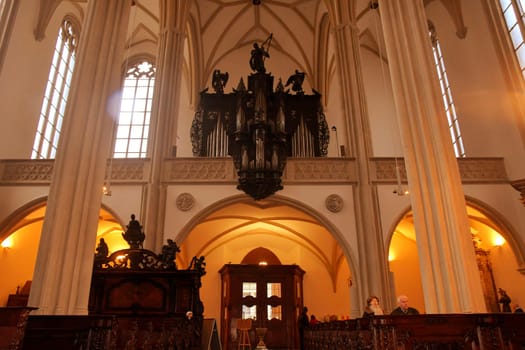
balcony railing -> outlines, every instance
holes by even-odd
[[[305,332],[305,350],[312,350],[327,349],[331,350],[366,349],[382,350],[441,349],[453,350],[458,349],[484,350],[525,349],[525,314],[497,313],[490,314],[434,314],[407,316],[381,316],[365,319],[359,319],[321,323],[309,327]]]

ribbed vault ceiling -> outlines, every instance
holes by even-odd
[[[246,200],[223,207],[210,214],[194,227],[190,235],[184,239],[182,246],[183,253],[189,251],[198,256],[209,254],[225,245],[238,245],[246,247],[271,246],[274,240],[278,240],[292,246],[309,251],[334,279],[344,255],[338,243],[322,224],[307,213],[277,201],[269,200],[258,201]],[[279,260],[286,261],[286,257],[278,256]],[[240,263],[239,260],[232,263]]]

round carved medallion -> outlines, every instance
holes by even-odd
[[[195,202],[194,198],[191,194],[187,193],[182,193],[180,194],[179,194],[176,200],[176,205],[178,209],[182,211],[186,211],[190,210],[193,206]]]
[[[343,199],[337,194],[332,194],[327,197],[325,202],[326,208],[330,211],[335,213],[341,211],[343,207]]]

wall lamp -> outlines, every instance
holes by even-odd
[[[11,248],[13,245],[13,241],[12,236],[8,236],[8,237],[4,239],[0,245],[3,248]]]

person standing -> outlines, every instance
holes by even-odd
[[[512,312],[510,307],[511,299],[506,292],[506,291],[499,287],[498,292],[500,295],[499,303],[502,304],[501,308],[501,312]]]
[[[299,338],[300,346],[300,350],[304,350],[305,349],[304,342],[304,332],[307,327],[309,327],[309,325],[308,308],[304,306],[298,320]]]
[[[391,313],[391,315],[418,315],[420,314],[418,310],[414,308],[408,306],[408,297],[405,295],[399,295],[397,299],[398,307],[394,309]]]

